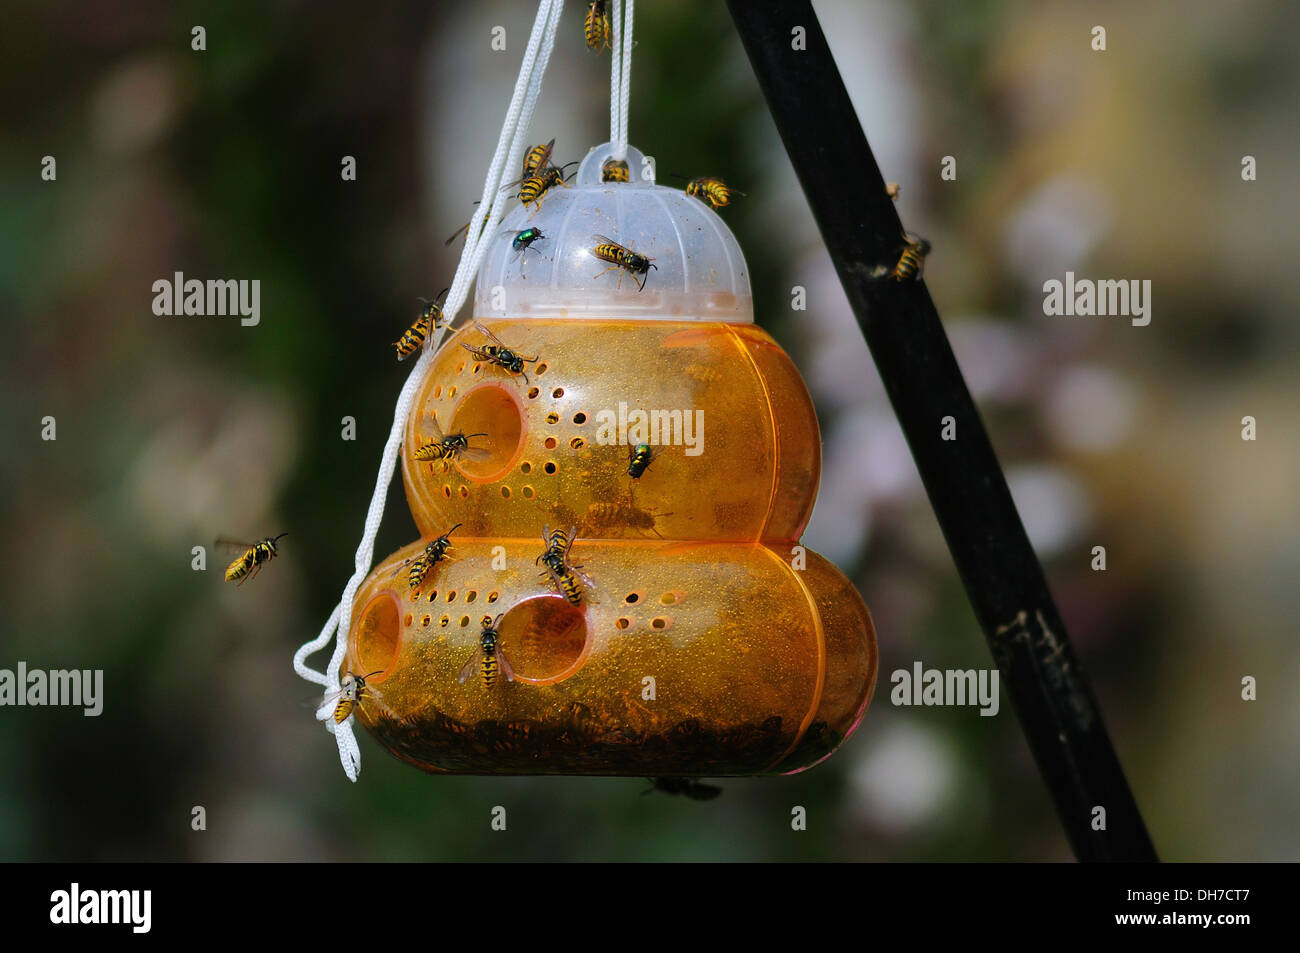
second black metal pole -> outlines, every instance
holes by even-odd
[[[731,14],[903,430],[965,588],[1076,856],[1090,861],[1156,861],[1156,854],[1103,722],[1099,706],[1070,643],[988,437],[924,283],[882,279],[876,272],[893,267],[902,249],[902,226],[811,5],[807,0],[727,0]],[[956,439],[942,439],[946,418],[952,418]]]

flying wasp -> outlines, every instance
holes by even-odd
[[[713,177],[700,177],[689,181],[684,188],[685,193],[703,201],[715,210],[728,206],[734,196],[745,196],[746,194],[727,185],[720,179]]]
[[[898,281],[909,279],[919,280],[923,272],[925,258],[931,250],[931,245],[927,240],[907,233],[903,234],[905,246],[897,263],[889,274],[890,279]]]
[[[242,554],[231,563],[225,573],[226,582],[238,580],[239,587],[253,578],[261,571],[263,565],[278,554],[277,540],[289,534],[285,533],[275,537],[270,537],[251,543],[232,540],[223,538],[216,541],[218,547],[229,550],[243,550]]]
[[[461,346],[473,353],[475,361],[485,361],[502,368],[512,374],[521,374],[526,383],[530,382],[525,370],[525,364],[538,361],[538,356],[524,357],[506,346],[487,328],[479,322],[475,322],[474,327],[493,343],[477,347],[461,341]]]
[[[586,42],[590,49],[598,53],[604,48],[612,49],[612,26],[607,7],[607,0],[589,0],[588,9],[584,26],[584,34]]]
[[[450,535],[463,524],[458,523],[449,530],[429,543],[419,555],[400,564],[394,571],[393,575],[409,564],[410,568],[408,576],[409,587],[412,591],[418,589],[431,569],[439,562],[446,558],[447,551],[451,545]]]
[[[626,161],[615,159],[611,157],[604,162],[601,167],[601,182],[613,182],[626,183],[630,181],[630,170]]]
[[[703,783],[690,778],[674,777],[647,778],[653,786],[641,793],[646,794],[656,790],[671,795],[682,795],[692,800],[705,801],[717,798],[723,792],[720,787]]]
[[[582,603],[585,588],[588,602],[593,602],[595,586],[587,575],[579,571],[582,567],[571,564],[568,557],[577,534],[577,526],[571,527],[567,534],[562,528],[551,532],[549,525],[544,528],[543,540],[546,548],[536,561],[546,567],[542,575],[548,575],[566,600],[575,607]]]
[[[443,471],[448,470],[456,459],[471,461],[487,459],[492,455],[484,448],[470,447],[469,438],[488,435],[484,433],[466,434],[462,431],[445,436],[435,417],[431,421],[433,439],[420,447],[412,454],[413,459],[419,461],[443,461]]]
[[[424,307],[418,318],[393,345],[397,352],[397,358],[400,362],[419,349],[433,329],[437,328],[442,319],[443,314],[440,303],[449,289],[444,288],[434,300],[420,299]]]
[[[458,682],[463,683],[469,678],[478,663],[481,680],[485,688],[491,688],[499,674],[503,675],[508,683],[514,681],[514,672],[499,643],[499,635],[497,629],[503,614],[499,614],[494,620],[487,616],[482,617],[479,649],[471,655],[459,673]]]
[[[633,479],[638,479],[646,470],[656,455],[649,444],[638,444],[630,450],[629,465],[626,473]]]
[[[340,681],[340,690],[325,697],[323,705],[337,699],[332,715],[335,724],[341,724],[367,699],[374,702],[384,713],[394,720],[401,720],[384,702],[378,689],[367,684],[366,680],[383,673],[381,669],[363,676],[347,672]]]
[[[658,270],[652,258],[639,254],[606,236],[596,235],[592,237],[596,244],[591,252],[597,259],[612,263],[592,278],[597,278],[614,268],[620,268],[619,285],[620,290],[623,272],[631,274],[638,285],[639,291],[643,290],[648,276],[648,270],[652,268]]]

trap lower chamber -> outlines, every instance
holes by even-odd
[[[753,325],[748,275],[735,238],[709,206],[681,192],[644,183],[601,184],[598,171],[609,150],[599,146],[583,161],[575,189],[551,189],[537,213],[517,208],[492,240],[477,286],[475,317],[510,348],[530,358],[523,376],[479,360],[459,344],[487,343],[472,323],[449,336],[427,370],[407,424],[401,464],[407,500],[422,538],[383,560],[357,591],[344,670],[370,672],[386,706],[362,705],[355,715],[389,752],[433,773],[728,776],[796,772],[823,760],[856,728],[869,702],[877,674],[877,645],[871,618],[857,591],[833,565],[797,543],[812,510],[820,474],[820,436],[811,400],[795,366],[768,334]],[[536,563],[546,527],[578,530],[571,557],[595,586],[576,607],[563,599]],[[478,653],[481,619],[500,615],[499,642],[515,670],[515,682],[457,681],[463,664]],[[414,451],[434,439],[433,420],[444,433],[484,433],[470,444],[488,451],[485,459],[458,460],[450,467],[414,460]],[[655,260],[643,288],[591,256],[594,235],[607,236]],[[450,554],[413,590],[404,563],[458,522]],[[628,476],[629,443],[651,442],[656,455],[639,479]],[[510,245],[513,234],[533,225],[549,236],[519,256]],[[629,166],[640,169],[640,154],[630,149]]]

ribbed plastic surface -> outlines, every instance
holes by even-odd
[[[629,147],[627,161],[633,181],[626,183],[601,183],[601,165],[610,155],[609,143],[592,149],[583,161],[571,187],[552,187],[543,197],[541,209],[519,206],[509,213],[491,242],[478,277],[474,308],[475,318],[587,318],[637,320],[663,319],[747,323],[754,321],[748,268],[736,239],[721,218],[704,202],[681,191],[643,181],[643,155]],[[641,290],[633,275],[594,256],[597,236],[601,235],[653,260]],[[512,247],[514,236],[528,227],[540,228],[545,237],[521,252]]]

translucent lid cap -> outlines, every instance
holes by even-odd
[[[642,178],[652,174],[640,151],[629,146],[626,158],[632,181],[603,183],[600,169],[613,150],[608,142],[589,151],[570,187],[552,186],[543,197],[541,208],[519,206],[508,213],[498,233],[492,237],[477,279],[474,309],[475,318],[589,318],[633,320],[689,320],[753,323],[752,297],[746,263],[737,241],[720,217],[702,200]],[[607,239],[649,259],[641,274],[596,257],[596,246]],[[542,236],[530,242],[515,239],[528,228],[540,229]]]

